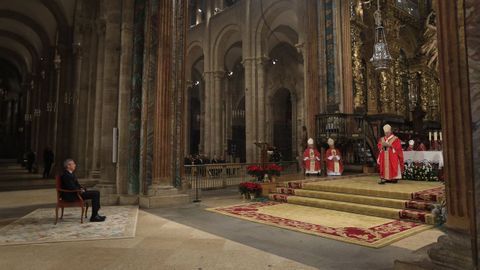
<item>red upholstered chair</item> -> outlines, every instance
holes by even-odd
[[[55,224],[56,225],[58,221],[58,210],[61,209],[61,215],[60,219],[63,219],[64,209],[66,207],[80,207],[82,212],[81,213],[81,223],[83,223],[83,218],[85,217],[86,219],[89,205],[87,201],[84,200],[81,196],[81,190],[66,190],[61,188],[61,178],[57,174],[56,179],[57,202],[55,211],[56,215]],[[62,200],[61,195],[62,192],[69,193],[75,193],[77,194],[78,200],[74,201],[66,201]]]

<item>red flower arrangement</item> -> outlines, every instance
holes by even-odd
[[[257,197],[261,192],[262,191],[262,187],[260,184],[252,182],[242,182],[244,183],[240,183],[239,188],[240,193],[242,194],[246,194],[255,193]]]
[[[283,171],[283,168],[280,166],[276,164],[270,164],[266,166],[265,166],[264,170],[266,171],[264,172],[270,176],[280,176],[280,172]]]
[[[255,165],[251,165],[246,168],[249,175],[257,177],[262,176],[265,174],[264,168],[261,166]]]

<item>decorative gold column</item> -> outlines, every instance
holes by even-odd
[[[377,114],[378,112],[378,100],[377,81],[377,75],[372,64],[369,61],[366,66],[367,72],[367,94],[368,110],[368,114]]]
[[[399,111],[399,94],[401,86],[399,82],[399,64],[398,60],[400,53],[400,47],[397,41],[399,37],[400,21],[396,18],[391,6],[387,6],[388,8],[384,23],[386,31],[386,37],[390,54],[391,54],[392,60],[387,70],[382,72],[381,80],[382,80],[382,96],[384,100],[383,105],[387,113],[402,115]]]
[[[353,85],[354,97],[353,101],[354,105],[354,110],[358,112],[364,112],[365,110],[366,101],[365,76],[364,77],[365,67],[362,61],[363,42],[361,38],[361,33],[364,26],[361,22],[355,21],[351,21],[351,27],[352,67]]]

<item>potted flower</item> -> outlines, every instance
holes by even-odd
[[[251,165],[246,168],[247,170],[247,174],[257,178],[258,181],[262,181],[263,178],[265,174],[265,171],[263,167],[261,166],[255,165]]]
[[[254,199],[256,197],[260,196],[262,189],[261,185],[257,183],[251,182],[243,182],[245,183],[240,183],[239,188],[240,193],[246,198],[249,197],[250,199]]]
[[[275,177],[281,176],[280,175],[281,171],[283,171],[283,168],[280,166],[276,164],[270,164],[266,166],[265,165],[264,171],[265,169],[265,172],[268,176],[270,181],[273,182],[275,182]]]

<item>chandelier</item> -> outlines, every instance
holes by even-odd
[[[388,50],[387,42],[385,36],[385,30],[382,24],[382,21],[380,7],[380,2],[381,1],[377,0],[377,9],[374,13],[375,25],[375,41],[373,54],[370,60],[374,66],[375,70],[383,70],[387,68],[389,63],[392,59],[392,58]]]

